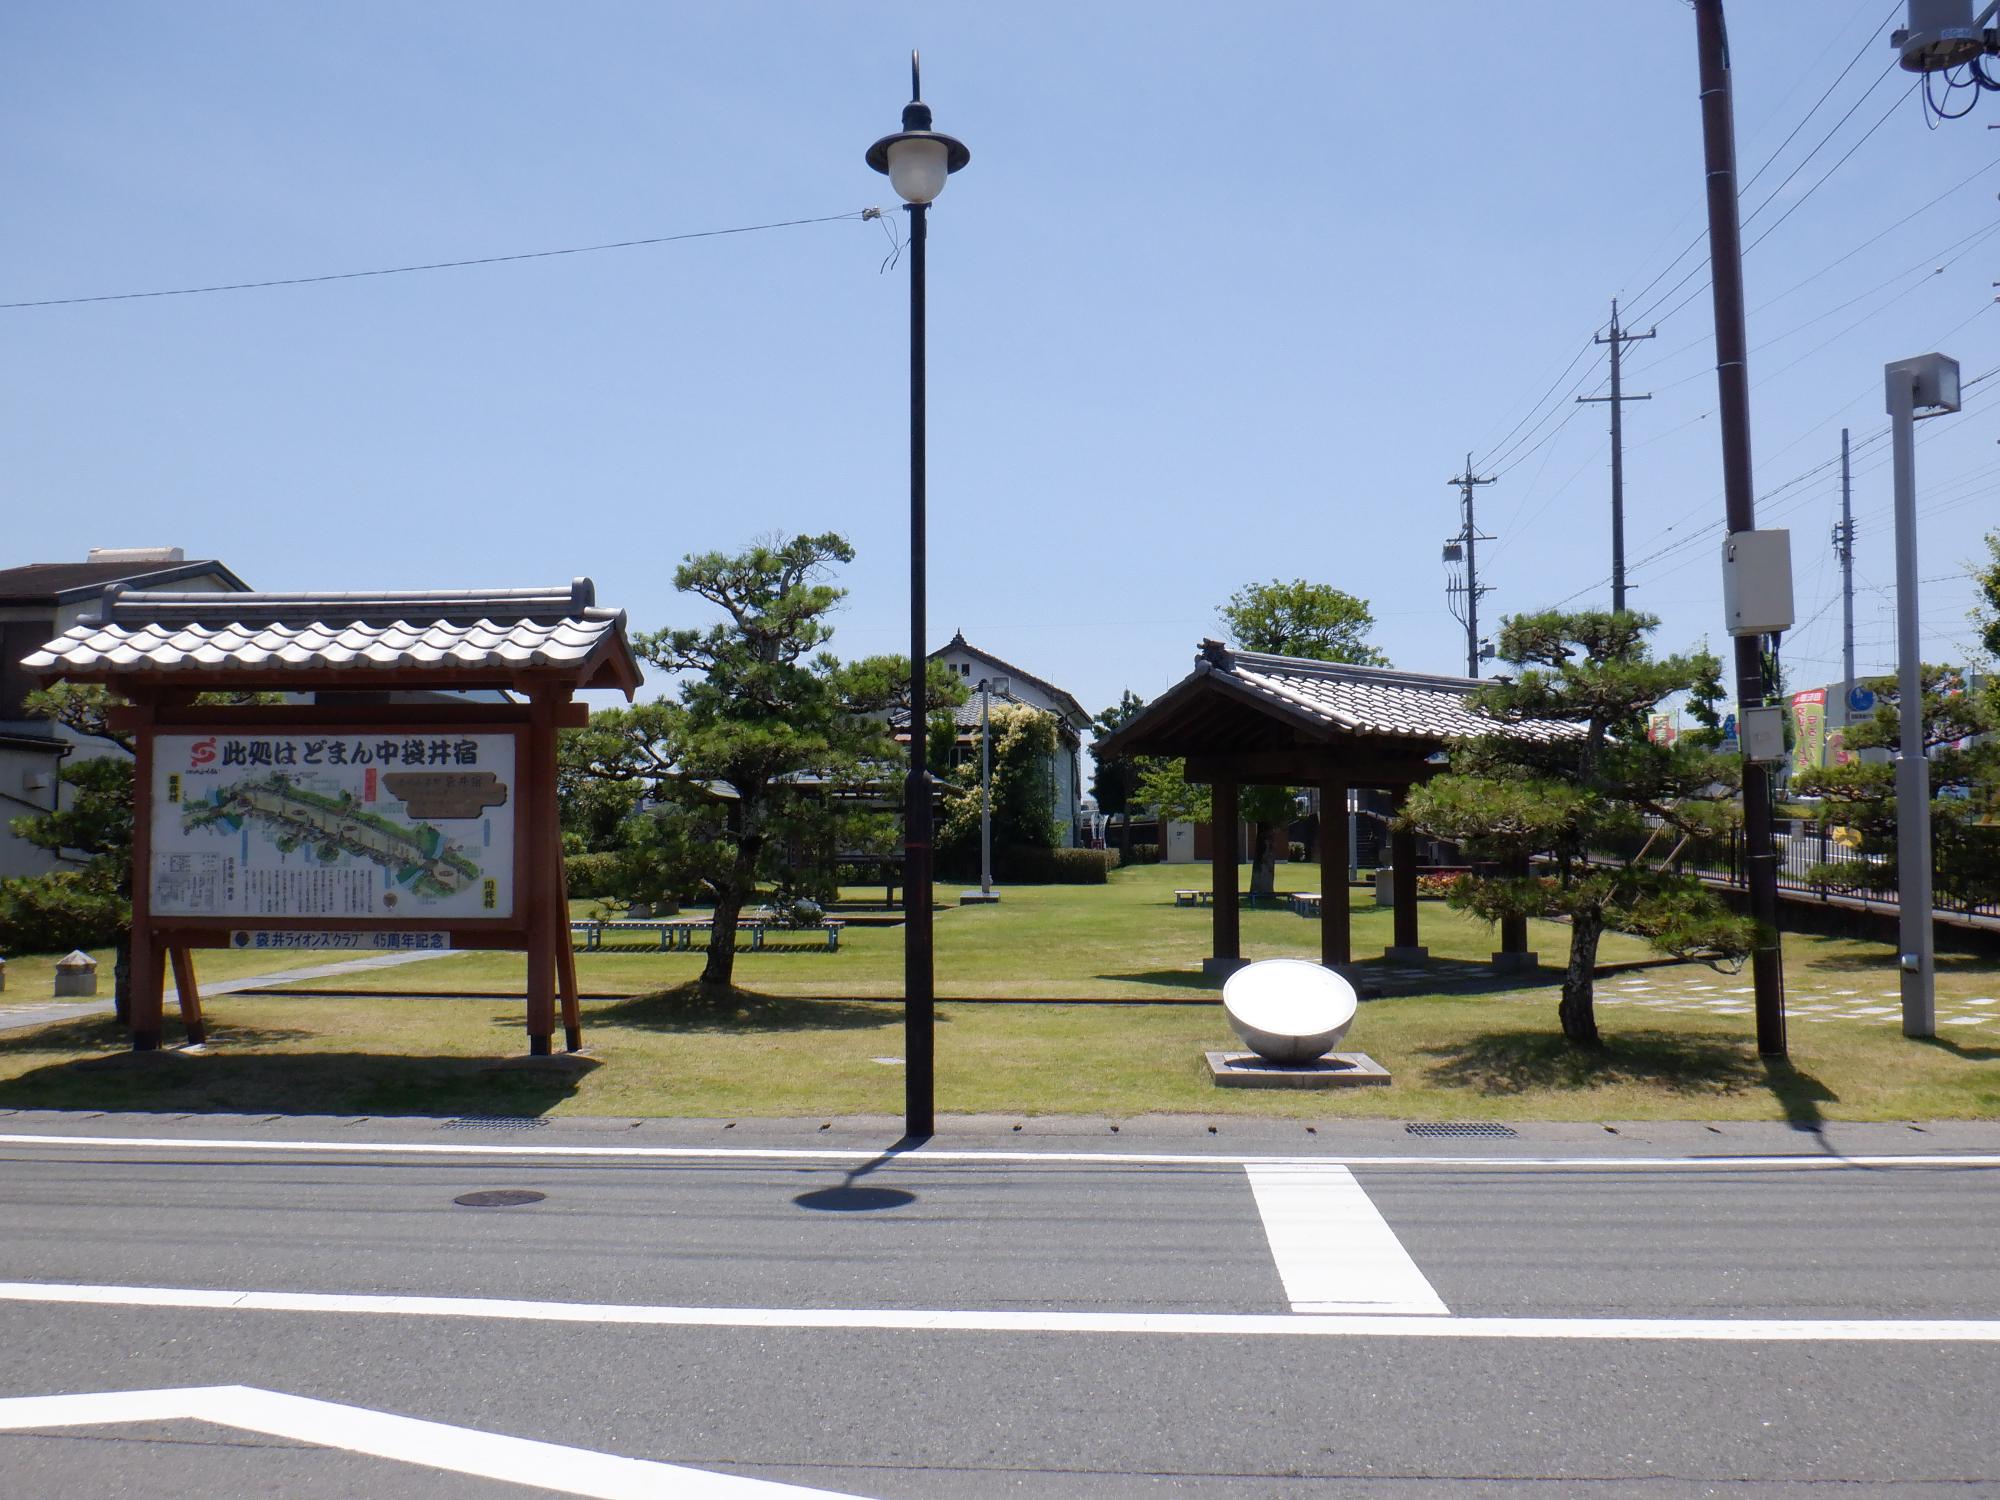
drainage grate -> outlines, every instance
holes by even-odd
[[[1505,1138],[1516,1137],[1518,1132],[1507,1125],[1487,1122],[1446,1123],[1427,1122],[1405,1124],[1406,1134],[1423,1137],[1498,1137]]]
[[[450,1118],[441,1123],[440,1128],[450,1130],[522,1130],[543,1128],[549,1123],[546,1119],[539,1117],[507,1116],[469,1116]]]

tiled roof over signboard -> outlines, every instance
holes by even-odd
[[[389,678],[442,687],[492,686],[548,676],[578,686],[635,691],[641,678],[625,634],[625,612],[596,607],[592,581],[578,578],[567,587],[493,590],[442,590],[369,593],[188,593],[107,588],[101,607],[22,662],[25,668],[49,681],[170,681],[224,679],[246,687],[302,679]],[[372,679],[355,687],[389,685]]]

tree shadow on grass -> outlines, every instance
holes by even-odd
[[[1690,1099],[1732,1097],[1767,1090],[1796,1128],[1818,1130],[1825,1120],[1820,1106],[1837,1098],[1825,1085],[1785,1060],[1760,1058],[1751,1041],[1731,1034],[1643,1030],[1619,1032],[1594,1049],[1577,1047],[1555,1032],[1494,1031],[1425,1049],[1432,1082],[1487,1094],[1516,1096],[1539,1090],[1579,1090],[1633,1083]]]
[[[121,1055],[129,1049],[131,1035],[126,1025],[107,1012],[53,1022],[0,1035],[0,1061],[12,1054],[54,1052],[110,1052]],[[290,1028],[245,1026],[209,1018],[207,1028],[211,1042],[248,1047],[265,1046],[301,1041],[314,1033]],[[161,1026],[166,1046],[179,1047],[185,1034],[178,1017],[170,1007]]]
[[[576,1093],[582,1077],[599,1064],[588,1058],[512,1059],[497,1057],[411,1056],[351,1052],[287,1053],[232,1051],[230,1047],[255,1045],[246,1031],[217,1032],[203,1055],[169,1049],[154,1053],[102,1055],[46,1065],[0,1082],[0,1108],[249,1114],[424,1115],[534,1116],[542,1114]]]
[[[607,1026],[666,1033],[721,1034],[869,1029],[899,1026],[903,1020],[899,1003],[768,995],[734,989],[714,994],[695,982],[589,1009],[584,1016],[586,1027]]]

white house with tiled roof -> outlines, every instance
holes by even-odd
[[[992,692],[993,701],[1023,705],[1056,717],[1059,750],[1051,767],[1052,803],[1062,827],[1061,846],[1075,847],[1084,785],[1080,765],[1081,744],[1091,725],[1091,717],[1071,694],[1041,677],[969,643],[961,632],[955,632],[949,643],[930,653],[930,660],[940,662],[960,680],[972,697],[954,713],[961,746],[975,746],[979,717],[978,687],[981,680],[1007,679],[1007,690]],[[891,716],[891,722],[900,726],[906,717],[900,713]]]

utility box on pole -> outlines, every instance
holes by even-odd
[[[1725,539],[1723,554],[1725,620],[1729,635],[1735,637],[1781,634],[1795,623],[1789,533],[1788,529],[1732,532]]]

